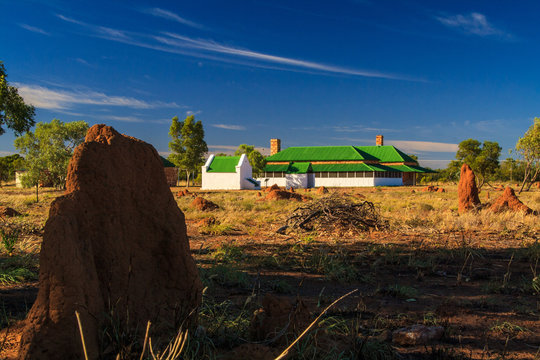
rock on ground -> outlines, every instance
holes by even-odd
[[[461,168],[460,176],[460,180],[458,186],[458,212],[461,213],[474,209],[481,204],[478,195],[478,190],[475,181],[475,177],[474,173],[468,164],[463,164]]]
[[[200,211],[210,211],[214,210],[219,209],[219,206],[211,201],[210,201],[199,196],[198,196],[192,201],[191,206],[194,207]]]
[[[514,211],[518,212],[521,211],[527,214],[532,214],[533,210],[521,202],[515,194],[514,190],[508,186],[500,197],[496,199],[494,203],[490,206],[490,210],[495,212],[508,211]]]
[[[76,148],[68,168],[66,195],[57,198],[51,205],[49,217],[45,226],[40,261],[39,292],[36,300],[25,321],[18,359],[84,359],[75,311],[80,313],[89,359],[98,359],[100,349],[100,337],[106,327],[110,327],[111,316],[123,327],[119,330],[136,334],[142,342],[147,322],[151,321],[154,335],[176,328],[200,305],[202,285],[189,249],[184,216],[178,207],[167,184],[160,157],[152,146],[137,139],[120,134],[111,127],[97,124],[89,129],[84,143]]]
[[[444,328],[440,326],[429,327],[422,325],[413,325],[412,327],[404,328],[399,329],[394,331],[392,335],[392,339],[393,343],[400,345],[419,345],[428,344],[439,339],[443,336],[444,332]]]

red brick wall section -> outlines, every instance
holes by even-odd
[[[168,186],[171,187],[173,187],[177,185],[178,171],[179,170],[175,167],[164,167],[164,170]]]
[[[281,151],[281,140],[279,139],[271,139],[270,144],[271,150],[271,154],[269,155],[273,155]]]

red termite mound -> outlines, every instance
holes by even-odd
[[[480,202],[478,194],[478,190],[475,181],[475,177],[474,173],[468,164],[463,164],[461,168],[460,176],[460,180],[458,186],[458,208],[459,214],[473,209],[480,205]]]
[[[498,198],[495,201],[490,207],[490,211],[491,210],[495,212],[499,212],[507,210],[519,212],[519,211],[523,211],[527,214],[532,214],[533,210],[528,207],[519,200],[512,188],[508,186],[505,189],[502,195]]]
[[[273,190],[271,191],[266,195],[265,200],[288,200],[305,201],[309,199],[307,197],[300,194],[277,189],[279,190]]]
[[[89,129],[84,143],[76,148],[68,168],[66,195],[57,198],[52,204],[45,228],[40,259],[39,294],[25,321],[18,359],[84,359],[75,311],[80,313],[89,359],[99,358],[99,335],[113,314],[116,322],[126,327],[125,331],[138,332],[142,342],[147,321],[151,321],[155,334],[178,326],[200,304],[202,287],[194,261],[190,254],[184,216],[178,207],[168,187],[159,155],[152,146],[137,139],[120,134],[111,127],[97,124]]]
[[[191,206],[201,211],[210,211],[214,210],[219,209],[219,206],[211,201],[203,198],[199,196],[198,196],[192,201]]]

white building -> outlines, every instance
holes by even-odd
[[[243,189],[260,190],[260,183],[252,178],[252,168],[245,154],[240,156],[219,156],[211,155],[202,167],[202,190],[238,190]]]
[[[277,139],[271,139],[271,156],[266,158],[266,165],[258,179],[264,187],[275,184],[281,187],[307,188],[312,187],[359,187],[416,185],[416,173],[434,172],[419,166],[416,160],[393,146],[383,146],[383,135],[377,135],[375,146],[315,146],[293,147],[281,151],[281,141]]]

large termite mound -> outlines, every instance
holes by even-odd
[[[159,155],[152,146],[137,139],[120,134],[111,127],[96,125],[89,129],[84,143],[77,147],[69,165],[67,179],[67,193],[53,201],[45,228],[40,260],[39,290],[37,299],[26,318],[19,353],[19,359],[84,359],[75,313],[79,311],[89,359],[98,359],[101,344],[99,338],[111,318],[124,327],[121,331],[143,337],[147,322],[151,321],[155,334],[179,326],[201,302],[201,283],[189,249],[184,216],[178,207],[168,187]]]
[[[533,210],[521,202],[517,196],[512,188],[508,186],[500,197],[496,199],[494,203],[490,206],[490,210],[497,212],[508,211],[513,211],[517,212],[521,211],[527,214],[532,214]]]
[[[468,164],[463,164],[461,168],[459,184],[458,185],[458,208],[459,214],[473,209],[480,205],[480,199],[479,201],[478,191],[475,180],[475,175],[473,171]]]

